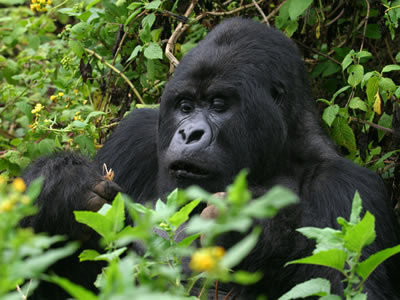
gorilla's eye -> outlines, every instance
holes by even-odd
[[[217,112],[222,112],[226,110],[226,104],[224,100],[220,98],[216,98],[212,100],[211,108]]]
[[[181,111],[181,112],[186,113],[190,113],[194,108],[194,106],[192,102],[188,100],[183,100],[179,102],[178,106]]]

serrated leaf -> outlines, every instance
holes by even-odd
[[[130,56],[127,61],[129,62],[131,60],[137,57],[138,54],[142,51],[143,47],[141,45],[137,45],[132,52]]]
[[[193,241],[194,241],[199,237],[200,237],[201,234],[199,233],[195,234],[194,234],[187,237],[180,241],[177,245],[180,247],[186,248],[187,247],[191,245]]]
[[[187,204],[183,207],[177,212],[168,219],[169,222],[174,226],[178,227],[188,220],[190,214],[193,210],[200,202],[200,200],[194,200]]]
[[[378,252],[370,256],[365,260],[357,265],[356,271],[359,276],[365,281],[376,268],[387,259],[392,256],[398,253],[400,253],[400,245],[397,245],[397,246],[390,248],[385,249]]]
[[[375,95],[375,100],[373,106],[373,110],[379,115],[383,114],[382,113],[382,108],[381,110],[382,105],[382,101],[379,93],[379,91],[378,89]]]
[[[107,217],[95,212],[85,211],[74,211],[75,219],[79,222],[84,224],[88,226],[94,230],[102,236],[107,239],[110,235],[110,232],[112,232],[113,224]]]
[[[144,56],[149,59],[162,59],[163,55],[163,52],[161,48],[157,43],[152,42],[145,48],[144,52]]]
[[[340,145],[346,148],[351,152],[357,151],[356,150],[356,143],[354,133],[351,128],[347,123],[346,119],[342,118],[336,118],[333,124],[332,125],[332,137],[338,145]]]
[[[351,99],[349,103],[349,107],[353,109],[359,109],[365,112],[367,112],[368,108],[367,105],[363,100],[358,97],[355,97]]]
[[[250,192],[248,190],[246,177],[248,173],[247,171],[243,170],[237,175],[232,185],[228,187],[227,192],[227,200],[235,205],[242,205],[246,203],[250,200],[251,196]]]
[[[357,86],[362,81],[364,74],[364,69],[362,65],[357,64],[349,67],[347,71],[348,71],[349,75],[347,82],[353,87]]]
[[[313,252],[313,254],[323,251],[326,251],[332,249],[344,249],[344,244],[341,231],[330,228],[303,227],[296,230],[301,233],[308,238],[316,240],[316,247]]]
[[[114,200],[113,200],[111,208],[108,210],[105,216],[113,223],[113,232],[116,233],[120,231],[123,228],[125,219],[125,211],[123,195],[124,194],[118,193]]]
[[[396,85],[391,78],[390,78],[383,77],[379,79],[379,86],[382,90],[391,92],[395,91],[396,87]]]
[[[353,196],[352,207],[349,222],[352,224],[357,224],[360,220],[360,216],[362,209],[362,200],[358,191],[356,191],[354,197]]]
[[[289,16],[291,20],[295,20],[311,5],[313,1],[311,0],[304,0],[300,1],[296,0],[289,0]]]
[[[345,245],[346,248],[353,252],[360,253],[362,249],[366,246],[370,245],[376,238],[375,229],[375,220],[374,216],[367,211],[361,221],[347,230],[344,237]]]
[[[81,58],[84,52],[84,49],[82,45],[79,41],[71,39],[70,39],[68,43],[70,48],[74,52],[77,57]]]
[[[325,266],[335,269],[343,273],[345,263],[347,258],[347,255],[345,251],[338,249],[329,249],[331,250],[323,251],[319,252],[307,257],[289,262],[285,265],[296,264],[309,264]]]
[[[161,4],[161,0],[156,0],[152,1],[146,4],[145,7],[145,8],[149,10],[154,9],[158,9]]]
[[[251,233],[239,242],[229,249],[221,261],[221,265],[227,268],[232,268],[238,264],[247,256],[257,243],[261,230],[256,226]]]
[[[335,104],[325,108],[323,113],[322,118],[330,128],[337,115],[339,111],[339,105]]]
[[[87,261],[94,261],[99,255],[100,257],[100,253],[95,250],[90,249],[86,249],[79,254],[79,258],[80,262]]]
[[[372,57],[372,54],[369,52],[364,50],[356,53],[356,57],[359,58]]]
[[[354,49],[353,51],[352,49],[345,57],[343,60],[341,66],[342,64],[342,70],[344,71],[353,61],[353,57],[355,53]]]
[[[98,297],[92,292],[88,290],[87,290],[81,286],[71,282],[68,279],[56,276],[52,276],[50,277],[51,281],[55,283],[61,287],[66,291],[74,298],[78,300],[98,300]]]
[[[389,65],[385,66],[382,70],[382,73],[387,72],[396,71],[400,70],[400,65]]]
[[[142,28],[146,28],[146,27],[150,30],[154,23],[156,19],[155,15],[156,14],[152,13],[150,14],[149,14],[145,17],[143,18],[142,23]]]
[[[330,294],[330,290],[331,288],[329,280],[322,278],[315,278],[299,284],[294,287],[288,292],[281,296],[278,300],[289,300],[293,299],[304,298],[312,296],[324,296]]]

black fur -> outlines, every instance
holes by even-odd
[[[259,293],[267,294],[270,299],[276,299],[296,284],[318,276],[330,279],[335,293],[342,293],[343,287],[339,273],[324,267],[297,265],[283,267],[287,261],[309,255],[315,245],[294,230],[302,226],[337,227],[336,217],[349,217],[352,199],[356,190],[362,195],[364,208],[376,216],[377,240],[366,249],[364,257],[399,242],[398,228],[382,181],[376,174],[339,156],[333,144],[321,129],[302,60],[294,43],[276,30],[250,20],[235,18],[223,22],[183,58],[163,93],[160,110],[135,110],[123,121],[97,155],[95,161],[98,167],[105,163],[116,172],[115,182],[137,202],[151,201],[166,194],[176,187],[184,188],[195,183],[212,192],[223,191],[241,169],[249,169],[249,185],[252,190],[264,192],[278,183],[287,186],[299,195],[301,202],[294,208],[286,208],[272,220],[260,220],[263,230],[260,241],[250,255],[239,266],[250,271],[261,270],[265,275],[259,283],[250,287],[235,287],[235,294],[244,299],[254,299]],[[42,211],[27,223],[39,230],[68,234],[76,238],[77,225],[69,218],[72,209],[79,209],[85,200],[85,193],[99,175],[99,167],[93,169],[87,161],[73,154],[67,153],[37,161],[24,176],[29,181],[42,173],[46,178],[45,188],[38,201]],[[369,299],[399,299],[399,279],[394,260],[379,267],[365,284]],[[227,247],[235,242],[236,234],[221,237],[221,242]]]

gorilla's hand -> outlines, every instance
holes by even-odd
[[[61,152],[51,156],[41,158],[32,163],[24,173],[23,177],[27,184],[36,178],[42,176],[45,180],[40,194],[36,202],[39,209],[38,213],[32,216],[25,218],[20,224],[25,227],[29,226],[40,232],[47,232],[51,234],[65,234],[73,238],[79,238],[83,229],[83,225],[76,223],[73,211],[78,210],[87,210],[96,211],[102,207],[102,205],[113,200],[115,196],[121,189],[118,185],[108,179],[108,177],[101,174],[99,169],[83,156],[68,152]]]

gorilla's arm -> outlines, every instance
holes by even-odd
[[[114,181],[120,185],[125,193],[129,194],[135,202],[143,203],[147,201],[154,200],[158,195],[157,181],[158,171],[157,131],[159,114],[158,110],[152,109],[139,109],[131,112],[127,117],[123,119],[118,127],[106,142],[102,149],[98,151],[95,161],[101,169],[104,162],[109,170],[111,167],[115,173]]]

